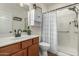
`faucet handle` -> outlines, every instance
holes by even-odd
[[[16,32],[16,30],[13,31]]]
[[[9,31],[9,33],[12,33],[12,31]]]
[[[20,29],[17,30],[22,32],[22,30]]]
[[[20,29],[18,29],[18,33],[21,34],[22,30]]]

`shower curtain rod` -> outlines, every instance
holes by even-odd
[[[61,9],[74,5],[79,4],[79,3],[76,3],[72,4],[59,8],[52,10],[42,13],[45,14],[50,12],[55,11],[56,11],[60,9]]]

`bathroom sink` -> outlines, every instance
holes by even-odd
[[[15,37],[8,37],[6,38],[0,38],[0,42],[11,41],[13,39],[15,39]]]
[[[15,42],[24,38],[25,37],[9,37],[5,38],[0,38],[0,43],[4,43],[7,42],[7,43],[11,42]]]
[[[23,35],[20,37],[15,37],[10,39],[13,40],[21,40],[22,39],[30,37],[27,35]]]
[[[24,38],[26,37],[15,37],[14,41],[15,40],[19,40]]]
[[[0,43],[3,42],[8,42],[19,41],[17,40],[21,41],[19,40],[25,40],[26,38],[30,38],[34,35],[23,35],[20,37],[10,37],[4,38],[0,38]]]

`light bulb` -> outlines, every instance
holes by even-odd
[[[21,5],[19,6],[24,7],[24,4],[22,3],[19,4]]]

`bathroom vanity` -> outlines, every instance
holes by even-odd
[[[38,56],[39,54],[39,36],[37,35],[28,35],[30,36],[26,36],[19,38],[13,38],[5,40],[2,40],[2,43],[0,40],[0,56]]]

